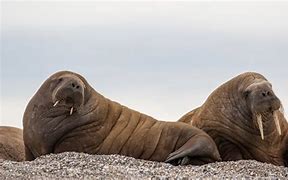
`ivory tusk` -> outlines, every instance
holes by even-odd
[[[283,134],[281,133],[281,129],[279,119],[276,111],[274,111],[273,114],[275,125],[279,135]]]
[[[263,124],[262,121],[262,115],[261,114],[257,114],[256,116],[258,125],[260,132],[262,140],[264,140]]]
[[[60,102],[58,101],[57,100],[53,106],[54,107]]]
[[[72,115],[73,111],[73,107],[71,107],[70,111],[70,115]]]

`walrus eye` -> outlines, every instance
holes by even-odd
[[[64,79],[62,78],[60,78],[59,77],[58,82],[60,82]]]
[[[248,90],[244,92],[244,96],[246,100],[247,99],[249,95],[250,91],[249,92]]]

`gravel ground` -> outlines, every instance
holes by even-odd
[[[0,179],[72,179],[152,179],[166,179],[170,178],[185,179],[205,178],[222,179],[249,179],[254,178],[277,179],[288,179],[288,168],[271,165],[250,160],[249,161],[223,162],[213,163],[201,166],[173,166],[169,164],[140,160],[129,157],[114,155],[90,155],[82,153],[78,153],[66,152],[66,153],[46,155],[30,162],[24,162],[0,161]]]

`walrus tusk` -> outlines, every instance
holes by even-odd
[[[275,110],[273,113],[273,115],[276,127],[277,130],[279,135],[281,135],[281,129],[278,116]]]
[[[71,107],[70,111],[70,115],[72,115],[73,111],[73,107]]]
[[[59,103],[59,99],[58,102],[57,100],[53,106],[54,107]]]
[[[262,122],[262,118],[261,114],[257,114],[256,116],[258,125],[260,132],[262,140],[264,140],[263,126]]]

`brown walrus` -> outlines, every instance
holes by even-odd
[[[203,131],[199,129],[183,123],[158,121],[149,116],[130,109],[106,98],[95,91],[81,75],[71,72],[63,71],[55,74],[46,80],[30,101],[25,111],[23,120],[24,130],[24,138],[26,157],[27,160],[32,160],[38,156],[50,153],[58,153],[68,151],[83,152],[91,154],[119,154],[141,159],[156,161],[165,161],[174,164],[201,164],[220,160],[220,156],[214,141]]]
[[[280,101],[273,91],[272,86],[263,76],[257,73],[249,72],[240,75],[222,85],[211,94],[202,106],[184,115],[179,121],[185,122],[193,125],[205,131],[213,138],[216,143],[221,156],[222,160],[229,160],[252,159],[277,165],[287,165],[288,161],[288,126],[281,109],[281,105]]]
[[[23,133],[21,129],[13,127],[4,126],[0,126],[0,161],[3,160],[22,161],[26,160],[25,159],[24,145],[23,138]]]

